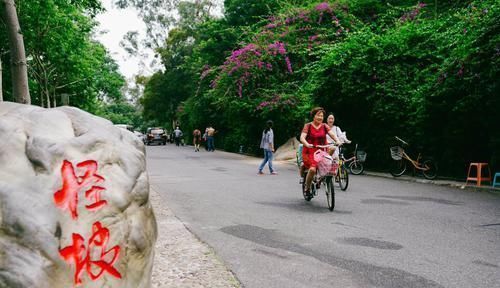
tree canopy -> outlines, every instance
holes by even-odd
[[[257,152],[259,134],[267,118],[274,120],[278,145],[299,132],[305,121],[309,121],[308,111],[319,104],[336,114],[337,122],[355,142],[359,142],[370,154],[370,166],[379,169],[387,167],[390,159],[388,149],[396,135],[405,138],[417,148],[437,159],[442,175],[462,176],[469,161],[488,161],[496,168],[500,159],[500,134],[494,126],[500,121],[497,111],[500,106],[498,94],[499,74],[499,6],[494,0],[439,2],[352,0],[324,1],[226,0],[223,18],[207,17],[186,28],[181,26],[171,30],[164,44],[159,50],[166,70],[153,76],[147,84],[143,99],[145,116],[167,122],[179,118],[185,129],[202,128],[211,123],[220,130],[219,141],[226,150],[237,151],[241,144]]]
[[[48,107],[60,106],[64,96],[69,97],[69,104],[94,112],[98,111],[98,107],[105,101],[119,100],[123,98],[122,88],[125,83],[123,76],[118,71],[118,66],[110,56],[103,45],[93,40],[93,34],[97,25],[93,17],[102,11],[101,1],[96,0],[74,1],[58,0],[30,1],[17,1],[18,15],[24,38],[28,63],[29,84],[31,93],[32,104]],[[8,80],[11,76],[8,68],[10,64],[7,41],[0,41],[0,55],[4,64],[3,77],[5,86],[3,90],[4,94],[4,100],[13,101]],[[5,29],[0,29],[0,39],[6,39]]]

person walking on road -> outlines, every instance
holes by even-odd
[[[207,151],[212,151],[213,153],[215,149],[214,144],[214,135],[217,131],[210,125],[209,126],[207,129]]]
[[[199,148],[201,140],[201,131],[199,129],[195,129],[193,132],[193,143],[195,152],[199,152]]]
[[[179,127],[177,126],[175,130],[174,129],[174,134],[176,146],[180,146],[181,136],[182,138],[183,134]]]
[[[274,170],[272,164],[273,155],[274,151],[274,134],[272,129],[273,123],[271,120],[268,120],[266,129],[263,130],[262,135],[260,146],[260,148],[264,148],[264,159],[262,163],[261,163],[259,167],[258,174],[260,175],[264,174],[262,170],[263,170],[266,163],[268,164],[271,176],[272,175],[277,175],[277,174]]]

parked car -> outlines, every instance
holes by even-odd
[[[152,127],[147,129],[146,135],[144,139],[145,139],[145,143],[146,145],[150,145],[152,143],[157,143],[161,144],[166,145],[167,141],[167,136],[166,132],[163,128],[159,127]]]

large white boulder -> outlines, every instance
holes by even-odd
[[[149,200],[149,187],[146,169],[144,145],[132,133],[113,126],[111,122],[75,108],[65,107],[49,109],[0,101],[0,287],[36,287],[40,288],[75,287],[149,287],[154,253],[153,249],[157,234],[155,218]]]
[[[280,146],[276,151],[274,157],[274,159],[278,161],[283,160],[287,160],[296,159],[296,154],[299,144],[300,144],[298,140],[294,137],[289,139],[286,143]]]

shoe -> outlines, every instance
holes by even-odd
[[[278,175],[278,173],[274,171],[269,174],[273,175]]]
[[[304,197],[307,199],[305,200],[309,199],[309,201],[312,197],[312,195],[310,191],[311,190],[306,190],[304,192],[303,190]]]
[[[256,174],[260,175],[264,175],[265,174],[261,171],[257,171],[259,172]]]

